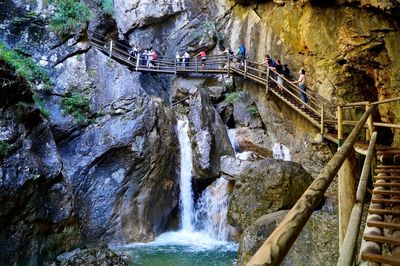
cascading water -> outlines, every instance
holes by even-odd
[[[181,229],[190,232],[192,232],[194,228],[193,225],[193,203],[192,180],[192,172],[193,168],[192,161],[192,154],[191,143],[188,134],[188,121],[182,120],[178,120],[177,125],[178,133],[178,137],[180,145],[180,157],[181,161],[180,170],[180,200],[181,222]]]
[[[229,231],[227,222],[228,202],[228,181],[223,178],[219,178],[203,192],[197,203],[196,208],[196,227],[204,231],[208,234],[213,238],[220,240],[227,240]]]
[[[249,151],[247,151],[241,152],[240,149],[239,145],[236,139],[236,129],[229,129],[227,130],[229,139],[232,147],[233,148],[235,153],[235,157],[241,160],[247,160],[251,157],[253,156],[253,152]]]
[[[127,245],[122,248],[113,247],[117,250],[127,250],[134,259],[135,265],[152,265],[156,266],[167,265],[174,265],[181,266],[190,265],[194,266],[199,265],[213,265],[218,266],[235,265],[237,248],[237,244],[227,241],[228,235],[227,224],[226,220],[228,200],[227,187],[227,181],[222,178],[220,178],[205,190],[198,201],[196,210],[195,211],[192,184],[193,172],[191,143],[188,134],[189,125],[188,120],[185,118],[177,121],[177,129],[180,146],[180,157],[181,161],[180,172],[180,230],[165,233],[157,237],[154,242],[146,243],[136,243]]]

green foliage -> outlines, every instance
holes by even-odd
[[[229,92],[231,93],[226,93],[225,95],[225,99],[224,101],[228,104],[233,104],[235,102],[239,101],[241,97],[241,93],[239,92]]]
[[[89,101],[80,94],[78,93],[73,93],[72,95],[63,97],[61,102],[62,106],[66,113],[72,115],[75,119],[77,123],[82,124],[87,121],[89,115],[91,110],[90,111],[90,106]]]
[[[246,110],[251,114],[255,116],[258,116],[259,114],[258,108],[254,105],[248,105],[250,106],[246,106]]]
[[[47,90],[51,89],[52,85],[48,74],[44,68],[36,64],[32,59],[33,58],[26,57],[20,54],[13,50],[7,49],[4,43],[0,42],[0,61],[3,61],[12,68],[28,83],[28,85],[32,87],[35,83],[39,82],[43,82]]]
[[[115,13],[113,0],[99,0],[101,6],[104,13],[113,17],[115,16]]]
[[[50,25],[54,32],[55,32],[61,36],[65,36],[79,30],[86,25],[86,23],[92,19],[92,14],[89,8],[85,3],[74,0],[54,0],[56,7],[55,13],[51,19]]]
[[[32,98],[33,98],[34,101],[36,105],[40,111],[40,112],[44,117],[49,118],[50,114],[48,110],[45,107],[42,101],[38,95],[39,94],[34,93]]]
[[[3,158],[7,156],[8,155],[11,148],[11,145],[4,141],[0,141],[0,158]]]

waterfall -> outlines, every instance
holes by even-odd
[[[276,159],[281,159],[287,161],[291,161],[291,157],[289,148],[284,145],[281,143],[275,143],[274,147],[273,148],[273,157]]]
[[[235,154],[235,157],[241,160],[248,160],[253,156],[253,152],[251,151],[245,151],[241,152],[240,149],[239,145],[236,139],[236,129],[232,128],[234,129],[227,129],[228,135],[230,142]]]
[[[194,210],[193,203],[192,180],[192,172],[193,168],[192,161],[192,154],[191,143],[188,134],[188,130],[189,128],[187,119],[183,120],[178,120],[177,125],[178,133],[178,137],[180,145],[180,162],[181,160],[180,169],[180,199],[181,225],[181,229],[191,232],[194,230],[193,222]]]
[[[223,178],[219,178],[203,192],[197,203],[196,208],[196,227],[200,230],[204,231],[208,234],[213,238],[220,240],[228,240],[228,226],[227,222],[228,202],[228,188],[227,190],[228,181]]]

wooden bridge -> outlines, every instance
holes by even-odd
[[[264,65],[229,55],[208,55],[204,66],[198,57],[190,58],[188,62],[177,61],[175,57],[159,57],[155,62],[139,56],[131,57],[128,52],[131,48],[90,31],[89,40],[92,45],[110,57],[134,71],[165,74],[187,74],[191,73],[210,74],[235,74],[259,84],[266,89],[266,93],[271,93],[288,105],[318,128],[326,139],[336,142],[340,147],[333,157],[283,220],[246,265],[279,265],[300,233],[336,175],[339,175],[339,243],[341,247],[338,265],[352,265],[358,261],[355,257],[357,237],[359,233],[369,174],[373,171],[372,178],[374,178],[371,203],[368,213],[367,225],[360,250],[359,262],[363,260],[378,263],[383,263],[391,265],[400,265],[400,150],[376,145],[377,134],[374,127],[400,128],[400,124],[392,124],[373,121],[371,113],[377,105],[400,101],[400,97],[374,102],[362,102],[345,104],[340,106],[333,105],[329,100],[311,90],[307,90],[306,94],[309,100],[306,104],[301,101],[299,87],[294,85],[287,78],[283,77],[283,86],[279,86],[276,78],[279,74]],[[353,149],[366,156],[358,187],[352,187],[351,181],[356,178],[348,173],[339,171]],[[366,110],[364,114],[359,121],[343,121],[343,113],[347,110],[360,107]],[[348,137],[343,136],[343,126],[350,126],[354,127]],[[359,141],[360,132],[365,130],[366,141]],[[376,166],[376,159],[381,163]]]

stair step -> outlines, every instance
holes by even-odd
[[[363,252],[361,256],[364,261],[369,261],[379,263],[383,263],[391,265],[399,266],[400,264],[400,257],[396,256],[397,257],[393,256],[382,255],[370,253]]]
[[[393,199],[382,199],[375,198],[371,199],[371,202],[374,203],[389,204],[400,204],[400,198],[399,200]]]
[[[378,173],[400,173],[400,169],[376,169],[375,172]]]
[[[400,216],[400,211],[398,210],[394,210],[378,209],[370,209],[369,208],[368,213],[382,215],[387,215]],[[400,239],[399,240],[400,242]]]
[[[400,168],[400,165],[377,165],[376,167],[380,169],[380,168],[384,169],[391,168]]]
[[[390,179],[400,179],[400,176],[373,176],[374,179],[385,179],[383,180]]]
[[[370,227],[375,227],[391,229],[400,230],[400,224],[385,222],[373,221],[367,222],[367,224]]]
[[[374,190],[373,189],[372,194],[387,195],[400,195],[400,191],[396,191],[384,190]]]
[[[400,239],[395,238],[391,237],[387,237],[378,235],[364,235],[364,238],[366,241],[370,241],[378,243],[383,243],[396,245],[400,245]]]
[[[373,183],[374,188],[375,187],[380,187],[378,186],[385,187],[400,187],[400,182],[398,183],[375,183],[377,182]]]

